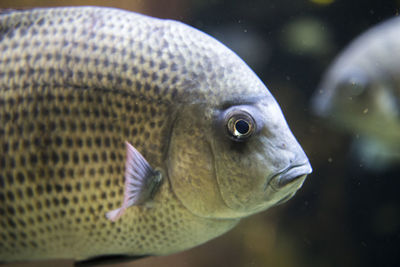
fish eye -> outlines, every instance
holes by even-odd
[[[255,122],[252,116],[246,112],[244,111],[239,111],[235,110],[234,112],[227,114],[226,118],[226,127],[230,138],[236,141],[243,141],[250,137],[254,132],[255,128]]]
[[[347,74],[347,75],[342,81],[339,85],[342,94],[351,98],[354,97],[361,97],[365,95],[366,95],[370,85],[370,81],[366,75],[359,72],[351,72]]]

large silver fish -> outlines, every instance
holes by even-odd
[[[291,198],[300,187],[311,170],[308,159],[289,129],[277,103],[265,86],[240,58],[216,40],[190,27],[175,21],[157,19],[116,9],[91,7],[72,7],[3,12],[0,19],[0,262],[58,258],[71,258],[80,261],[104,255],[135,256],[169,254],[196,246],[228,231],[242,218],[267,209]]]
[[[384,165],[389,161],[400,161],[400,18],[396,17],[386,21],[364,33],[350,44],[338,57],[326,73],[313,100],[314,109],[317,114],[330,119],[338,125],[354,134],[359,140],[356,148],[361,157],[373,168]]]

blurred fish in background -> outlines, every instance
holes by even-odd
[[[367,31],[351,43],[337,58],[325,75],[313,99],[313,107],[316,114],[334,122],[338,126],[352,133],[356,142],[354,147],[359,157],[363,159],[368,168],[379,169],[390,163],[398,163],[400,159],[400,18],[396,17],[382,23]]]

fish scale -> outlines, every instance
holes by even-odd
[[[162,153],[165,149],[165,143],[163,139],[171,123],[164,115],[171,112],[170,103],[178,94],[178,85],[184,82],[178,77],[180,70],[176,64],[171,65],[170,59],[177,57],[165,50],[159,50],[170,45],[164,39],[160,44],[162,26],[154,33],[147,17],[117,10],[96,8],[41,10],[8,14],[0,16],[2,36],[0,62],[0,103],[1,162],[0,171],[1,228],[0,259],[7,260],[48,257],[55,258],[85,258],[96,254],[129,253],[143,254],[168,253],[172,246],[181,247],[192,246],[190,236],[198,237],[193,229],[205,229],[210,226],[206,220],[200,221],[184,209],[169,190],[168,183],[164,184],[158,197],[165,199],[159,208],[144,212],[145,208],[135,207],[117,225],[106,220],[104,215],[106,211],[117,208],[121,203],[125,149],[122,142],[129,139],[153,164],[162,165]],[[234,224],[234,220],[210,228],[222,233]],[[193,221],[192,228],[183,227],[182,221]],[[18,26],[14,25],[21,17],[25,20]],[[157,25],[157,20],[151,19],[151,23]],[[146,140],[152,139],[151,146]],[[101,29],[93,32],[92,28]]]
[[[311,168],[303,151],[291,133],[277,104],[265,86],[240,58],[216,40],[180,22],[157,19],[117,9],[92,7],[72,7],[8,11],[0,15],[0,261],[70,258],[80,261],[104,255],[154,255],[174,253],[203,243],[230,230],[241,218],[269,208],[283,199],[289,199],[302,184]],[[234,141],[221,123],[231,113],[254,117],[254,136],[245,142]],[[131,186],[131,173],[142,175],[160,174],[161,184],[142,177]],[[277,186],[272,192],[268,186],[270,177],[278,180],[282,177],[293,182],[288,186]],[[146,192],[136,198],[144,203],[125,204],[135,196],[136,192]],[[132,166],[133,156],[141,164]],[[145,166],[149,171],[133,170]],[[131,145],[130,158],[125,155]],[[279,170],[290,170],[290,174],[284,174]],[[133,192],[125,190],[133,185]],[[288,164],[295,164],[293,171]]]

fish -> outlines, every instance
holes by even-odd
[[[324,75],[312,99],[312,105],[314,113],[330,122],[344,131],[353,135],[355,141],[351,149],[355,156],[363,160],[370,169],[380,169],[385,168],[394,163],[398,163],[400,159],[400,40],[400,17],[393,17],[369,29],[356,38],[337,56]]]
[[[6,10],[0,16],[0,262],[58,259],[73,259],[77,266],[134,259],[154,255],[167,255],[197,246],[223,234],[234,227],[241,219],[287,201],[296,193],[312,170],[306,154],[290,130],[277,102],[260,79],[235,53],[210,36],[180,22],[156,18],[120,9],[88,6],[82,7],[38,8],[16,11]]]

